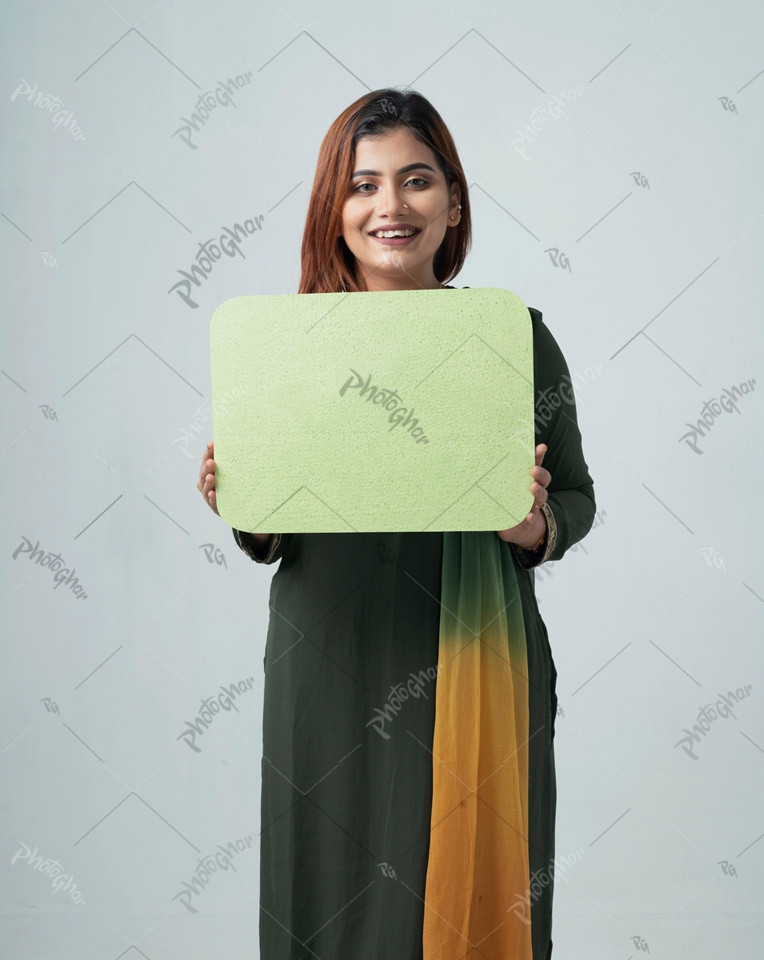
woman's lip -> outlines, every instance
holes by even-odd
[[[411,237],[402,237],[384,238],[378,237],[373,234],[369,234],[370,237],[376,241],[385,245],[402,246],[412,241],[421,234],[422,230],[418,230]]]

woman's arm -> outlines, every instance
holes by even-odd
[[[520,566],[529,569],[547,560],[560,560],[569,548],[584,538],[592,526],[596,511],[594,487],[583,452],[572,384],[567,364],[560,348],[551,332],[543,321],[541,312],[529,307],[533,324],[534,354],[535,444],[547,444],[543,465],[551,474],[546,509],[547,534],[541,547],[534,554],[512,543],[513,552]]]

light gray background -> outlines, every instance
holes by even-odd
[[[537,590],[559,673],[556,745],[558,796],[555,958],[759,956],[764,865],[761,497],[762,147],[764,96],[764,14],[754,3],[456,3],[452,4],[20,2],[3,3],[2,190],[0,194],[4,520],[0,758],[2,833],[2,939],[13,958],[257,957],[262,683],[268,588],[274,567],[256,566],[236,548],[228,526],[207,508],[195,486],[204,443],[211,438],[208,323],[217,304],[239,294],[297,292],[301,236],[320,140],[337,114],[366,90],[408,83],[433,101],[453,133],[470,184],[475,243],[458,285],[506,287],[542,311],[570,366],[598,508],[597,524],[582,544],[537,574]],[[192,264],[199,244],[256,215],[264,227],[242,243],[243,256],[218,261],[191,308],[169,289]],[[236,712],[220,712],[194,752],[178,738],[206,696],[253,676]],[[760,381],[733,412],[721,412],[696,453],[682,438],[708,401],[752,378]],[[188,146],[177,133],[203,93],[250,71],[232,106],[217,106]],[[190,911],[176,897],[204,857],[247,836],[251,844],[211,876]],[[677,744],[704,706],[750,683],[733,717],[714,719],[691,757]],[[26,541],[64,557],[88,594],[82,601],[23,551]],[[25,86],[59,98],[84,135],[78,139],[22,91]],[[55,887],[57,870],[73,877],[84,904]]]

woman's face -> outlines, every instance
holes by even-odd
[[[460,218],[457,206],[460,200],[458,184],[453,184],[450,198],[445,178],[433,152],[403,126],[379,136],[364,136],[357,143],[349,194],[343,206],[342,234],[349,249],[356,259],[358,278],[364,277],[367,290],[413,289],[435,289],[441,286],[433,272],[433,259],[449,227],[456,227]],[[409,240],[396,239],[385,242],[375,238],[371,233],[402,223],[419,231]]]

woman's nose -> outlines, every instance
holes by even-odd
[[[386,186],[380,188],[379,198],[378,215],[387,216],[396,216],[406,211],[406,209],[403,204],[402,192],[397,185]]]

